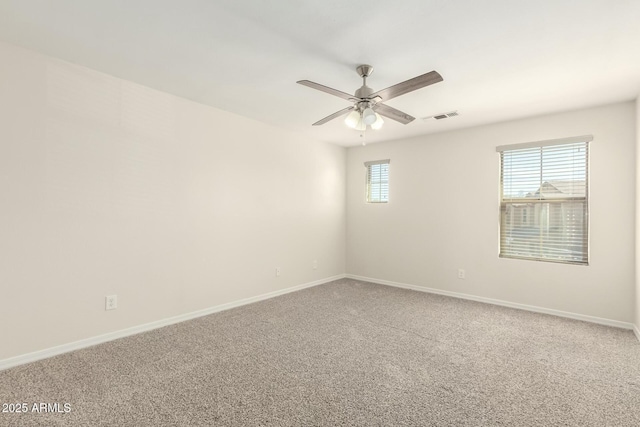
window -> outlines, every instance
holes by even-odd
[[[500,157],[500,257],[515,258],[588,265],[588,182],[589,144],[591,135],[550,141],[497,147]]]
[[[390,160],[382,160],[367,162],[365,162],[366,170],[366,203],[387,203],[389,200],[389,164]]]

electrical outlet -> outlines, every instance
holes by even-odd
[[[105,310],[113,310],[117,308],[117,295],[111,295],[105,297]]]
[[[318,267],[317,260],[314,260],[312,264],[312,267],[315,271]]]
[[[281,275],[281,271],[280,267],[276,267],[275,273],[276,277],[279,277]]]
[[[463,269],[458,269],[458,278],[461,279],[465,279],[465,270]]]

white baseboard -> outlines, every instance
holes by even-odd
[[[638,325],[633,325],[633,330],[637,339],[640,341],[640,329]]]
[[[318,285],[345,278],[347,276],[342,274],[276,291],[223,304],[197,311],[132,327],[125,329],[77,341],[42,350],[6,359],[0,361],[0,371],[28,363],[88,347],[125,337],[211,314],[268,299]]]
[[[463,299],[470,300],[518,309],[534,312],[547,314],[609,326],[626,329],[633,329],[637,336],[640,340],[640,330],[631,323],[568,312],[552,309],[522,304],[467,294],[413,285],[348,274],[345,277],[352,279],[417,291],[442,295]]]

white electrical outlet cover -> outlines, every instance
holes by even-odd
[[[111,296],[106,296],[105,301],[105,310],[113,310],[117,308],[117,295],[109,295]]]

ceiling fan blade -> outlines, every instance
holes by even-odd
[[[330,115],[320,120],[315,123],[313,123],[313,126],[316,126],[321,125],[329,121],[346,114],[347,113],[355,108],[354,106],[350,106],[337,112]]]
[[[346,100],[354,101],[358,99],[352,95],[332,88],[307,80],[301,80],[296,83],[327,93],[337,96]]]
[[[431,72],[421,75],[376,92],[371,95],[371,97],[380,96],[384,102],[391,99],[407,93],[438,82],[443,81],[442,75],[435,71],[431,71]]]
[[[373,108],[377,113],[383,116],[399,122],[403,124],[407,124],[416,119],[415,118],[405,113],[394,108],[384,104],[378,103]]]

